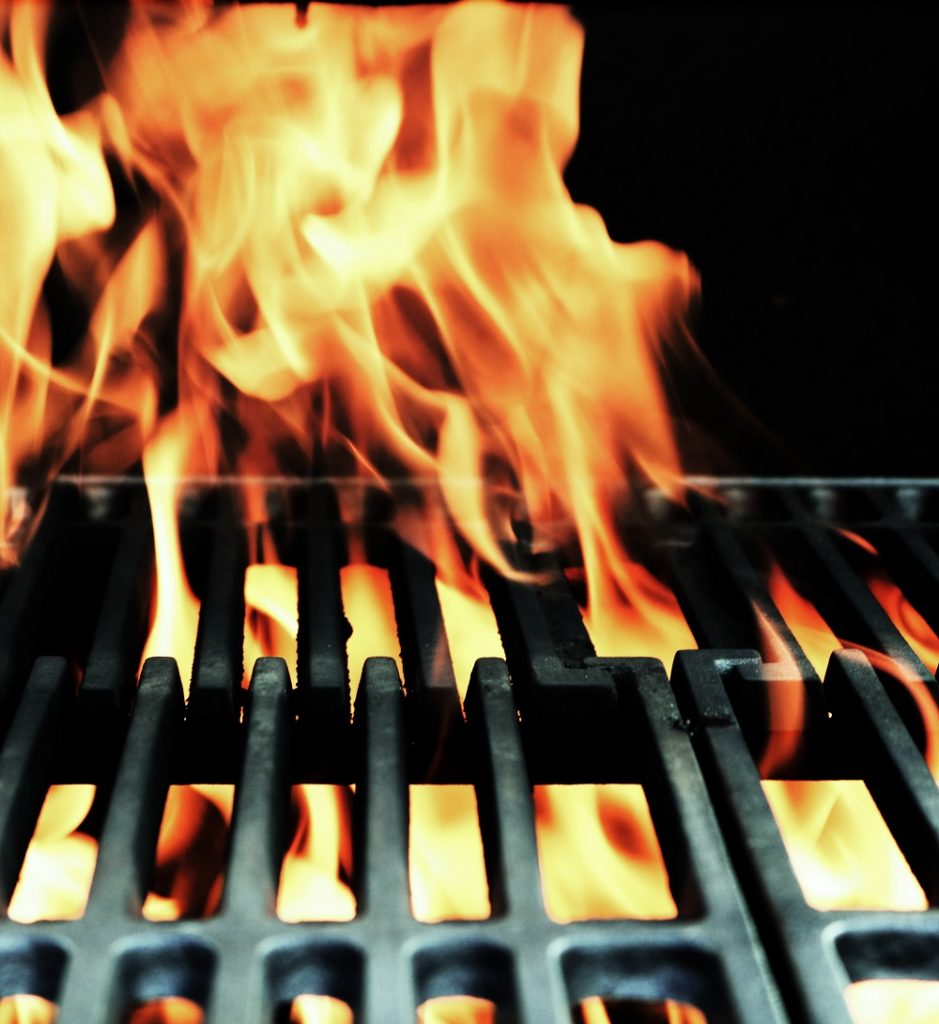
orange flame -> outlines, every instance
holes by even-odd
[[[298,605],[298,582],[296,569],[276,563],[253,563],[246,568],[244,587],[246,615],[244,635],[244,685],[248,686],[256,658],[266,656],[283,657],[290,672],[295,672],[297,662]]]
[[[0,1024],[54,1024],[57,1014],[57,1007],[52,1003],[39,996],[24,994],[19,994],[0,998]]]
[[[349,883],[352,873],[352,859],[350,793],[347,786],[305,784],[293,787],[293,803],[298,815],[298,823],[289,849],[283,862],[277,901],[277,914],[284,921],[343,921],[353,919],[356,911],[356,900]]]
[[[707,1024],[704,1014],[694,1006],[665,999],[661,1006],[666,1024]],[[581,1001],[580,1010],[584,1024],[612,1024],[606,1003],[596,996]],[[646,1019],[647,1004],[636,1003],[637,1019]],[[618,1001],[615,1005],[619,1007],[631,1005]]]
[[[185,471],[187,447],[191,442],[183,418],[175,417],[165,421],[161,430],[144,451],[143,459],[154,531],[156,567],[154,604],[155,614],[142,656],[142,661],[152,656],[172,656],[177,660],[184,691],[188,696],[198,627],[199,603],[193,594],[186,576],[176,516],[180,480]]]
[[[474,789],[468,785],[415,785],[410,787],[409,865],[412,912],[418,920],[432,923],[445,920],[480,920],[490,916],[489,894]]]
[[[642,787],[637,785],[612,785],[534,786],[538,850],[546,908],[552,919],[564,923],[580,920],[617,918],[662,919],[676,917],[677,911],[669,888],[668,877]]]
[[[486,593],[477,581],[464,572],[455,583],[447,581],[438,574],[434,582],[439,600],[448,647],[460,700],[464,700],[475,663],[479,658],[505,658],[496,620]]]
[[[168,997],[141,1004],[134,1008],[127,1019],[127,1024],[202,1024],[204,1017],[202,1007],[188,999],[179,997]]]
[[[94,785],[58,785],[49,787],[20,871],[20,877],[9,904],[8,915],[12,920],[24,923],[46,920],[70,920],[80,918],[85,910],[97,857],[97,840],[80,830],[94,803],[95,789]]]
[[[496,1024],[496,1006],[488,1000],[467,996],[457,996],[455,997],[441,997],[429,1000],[418,1007],[417,1018],[418,1024]]]
[[[234,801],[234,786],[220,784],[171,785],[168,792],[158,839],[152,884],[143,906],[143,916],[150,920],[167,921],[183,918],[210,916],[217,908],[221,899],[225,850]]]
[[[939,983],[931,981],[907,980],[878,980],[860,981],[849,986],[845,994],[851,1016],[855,1024],[882,1024],[887,1021],[905,1024],[930,1024],[939,1019]]]
[[[356,900],[349,884],[352,872],[350,790],[344,786],[303,784],[292,787],[292,801],[298,822],[283,862],[277,897],[277,915],[284,921],[349,921],[355,916]],[[248,565],[245,576],[245,686],[249,680],[256,658],[268,656],[282,657],[294,670],[297,662],[298,584],[296,569],[278,563],[269,534],[262,534],[262,555],[267,561]],[[310,998],[294,1004],[293,1011],[296,1020],[327,1023],[342,1020],[342,1004]]]
[[[883,571],[870,575],[867,581],[869,588],[888,614],[891,620],[926,667],[934,673],[939,663],[939,638],[919,612],[915,609],[896,584]]]
[[[813,604],[798,592],[777,563],[772,562],[767,582],[767,588],[771,599],[812,666],[819,675],[823,678],[831,654],[843,646]],[[771,657],[775,660],[786,660],[790,656],[780,641],[771,647]]]
[[[844,646],[859,650],[865,654],[875,669],[901,683],[914,701],[921,719],[925,736],[924,758],[933,776],[939,780],[939,710],[924,681],[908,668],[881,652],[857,643],[840,641],[813,605],[794,588],[776,563],[771,566],[768,582],[768,592],[815,669],[822,675],[832,652]],[[764,775],[772,774],[796,752],[804,711],[804,694],[800,687],[789,687],[775,694],[776,702],[771,712],[778,721],[788,723],[788,731],[771,740],[760,766]],[[871,588],[900,629],[918,652],[912,640],[928,649],[931,631],[896,587],[879,573],[871,577]],[[759,618],[763,627],[765,654],[772,659],[791,664],[794,675],[796,666],[782,641],[761,614]],[[876,549],[868,542],[841,531],[871,552],[876,554]]]
[[[344,1003],[339,1000],[325,996],[311,995],[303,995],[296,998],[291,1005],[289,1024],[353,1024],[354,1019],[351,1009]]]
[[[187,678],[197,611],[174,538],[179,477],[233,471],[258,477],[307,463],[320,447],[327,471],[431,480],[458,537],[486,561],[509,572],[500,544],[511,539],[510,515],[522,502],[541,546],[578,538],[586,566],[589,604],[599,637],[605,608],[626,605],[671,637],[672,619],[626,559],[615,521],[630,470],[637,469],[674,496],[680,491],[680,467],[659,374],[668,345],[687,343],[680,320],[698,282],[686,258],[654,243],[616,245],[594,211],[572,204],[561,174],[576,141],[582,29],[563,8],[470,3],[374,12],[315,4],[306,27],[298,30],[291,9],[262,6],[219,11],[197,4],[132,6],[122,46],[103,74],[109,88],[67,119],[56,116],[40,71],[45,14],[14,4],[0,90],[24,137],[0,180],[13,199],[7,244],[17,253],[15,301],[0,313],[4,388],[0,395],[0,513],[6,538],[18,524],[10,494],[14,483],[47,476],[77,452],[99,471],[120,470],[142,455],[150,486],[158,558],[155,621],[146,653],[174,654]],[[40,297],[42,278],[55,259],[92,314],[88,334],[73,356],[54,367]],[[130,233],[103,234],[117,215],[105,158],[150,189],[155,197]],[[143,353],[157,313],[178,326],[174,390]],[[248,429],[238,444],[222,444],[220,423],[235,420]],[[36,209],[36,194],[62,200]],[[179,293],[178,319],[165,305]],[[32,467],[35,452],[50,465]]]
[[[882,818],[865,784],[860,780],[787,781],[764,781],[763,786],[807,901],[820,910],[860,909],[921,910],[927,907],[925,896]]]
[[[356,562],[343,567],[340,572],[341,593],[345,615],[352,629],[347,645],[348,668],[351,697],[354,703],[365,660],[369,657],[389,657],[395,660],[400,679],[404,678],[390,580],[387,570],[360,562]]]
[[[599,599],[595,594],[586,611],[585,624],[597,654],[602,657],[644,656],[658,658],[668,668],[678,651],[696,649],[697,645],[673,592],[640,564],[624,558],[617,565],[616,578]],[[597,568],[585,562],[586,579],[602,577]]]

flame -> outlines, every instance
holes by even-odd
[[[624,558],[617,566],[616,578],[598,600],[596,594],[586,608],[585,623],[598,657],[640,656],[657,658],[669,667],[678,651],[696,649],[697,645],[673,592],[640,564]],[[586,582],[604,576],[597,565],[592,566],[585,561]]]
[[[617,918],[662,919],[676,917],[677,911],[668,884],[668,878],[642,786],[614,784],[606,785],[534,786],[538,851],[546,909],[553,920],[564,923],[580,920]]]
[[[924,758],[934,778],[939,779],[939,710],[928,689],[927,684],[910,669],[882,652],[854,642],[839,640],[813,605],[794,588],[777,564],[772,564],[768,580],[768,592],[793,634],[817,672],[822,675],[832,652],[844,646],[858,650],[865,654],[875,669],[902,684],[916,705],[925,735]],[[804,693],[800,687],[794,686],[775,691],[775,702],[770,711],[774,721],[782,725],[782,732],[772,735],[759,767],[764,776],[773,774],[795,754],[798,748],[804,713]],[[871,576],[872,591],[905,636],[912,637],[927,650],[934,634],[894,585],[879,572]],[[798,668],[782,640],[757,608],[764,638],[764,653],[772,659],[789,665],[795,677]],[[876,555],[876,549],[864,539],[842,531],[848,537]]]
[[[177,661],[184,690],[187,697],[191,680],[200,606],[189,585],[185,570],[176,517],[180,480],[185,471],[187,450],[190,442],[185,421],[180,416],[165,420],[160,431],[143,452],[143,460],[154,532],[156,568],[154,603],[155,614],[142,656],[142,661],[152,656],[173,656]]]
[[[12,43],[0,79],[0,101],[17,126],[0,169],[16,277],[1,315],[0,512],[5,538],[19,525],[10,496],[14,484],[47,480],[69,459],[112,473],[141,458],[150,488],[157,553],[155,618],[146,653],[174,655],[188,680],[198,604],[186,580],[175,523],[180,478],[233,472],[257,477],[309,466],[315,450],[326,473],[429,481],[427,507],[440,502],[456,539],[498,569],[511,572],[503,553],[514,512],[523,506],[539,547],[578,540],[585,559],[590,617],[602,646],[622,628],[602,624],[608,608],[623,607],[662,637],[662,650],[689,643],[671,608],[628,561],[615,522],[634,469],[677,497],[681,473],[659,371],[671,348],[689,345],[681,317],[697,290],[697,276],[684,256],[654,243],[614,244],[596,211],[572,203],[561,174],[576,142],[583,29],[562,7],[478,3],[379,11],[315,4],[303,29],[289,9],[268,5],[214,11],[208,4],[152,5],[132,4],[121,47],[102,72],[106,89],[67,118],[56,115],[43,80],[40,55],[48,11],[14,4],[7,15]],[[90,329],[72,353],[54,365],[40,285],[53,261],[88,306]],[[107,162],[151,197],[128,218],[117,208]],[[236,441],[222,437],[232,421],[244,428]],[[175,354],[160,352],[175,331]]]
[[[488,1000],[467,996],[453,996],[451,997],[440,997],[428,1000],[418,1007],[417,1016],[418,1024],[495,1024],[497,1018],[495,1005]]]
[[[234,799],[234,786],[221,784],[170,785],[167,796],[157,844],[153,881],[143,906],[143,917],[156,921],[168,921],[182,918],[210,916],[217,908],[222,894],[224,858]]]
[[[665,1024],[707,1024],[704,1014],[694,1006],[666,999],[660,1005]],[[583,1024],[611,1024],[611,1019],[605,1002],[597,996],[580,1001],[579,1007]],[[614,1005],[618,1008],[635,1005],[637,1010],[637,1020],[646,1020],[648,1004],[617,1001]],[[626,1019],[618,1015],[617,1020]]]
[[[92,785],[51,785],[46,796],[21,868],[18,882],[9,904],[8,915],[12,920],[25,923],[47,920],[73,920],[83,916],[89,893],[97,856],[97,840],[80,830],[94,803],[96,788]]]
[[[866,786],[861,780],[764,781],[763,786],[807,901],[820,910],[862,909],[921,910],[927,907],[926,898],[895,841],[886,826]]]
[[[855,1024],[882,1024],[886,1021],[908,1024],[930,1024],[939,1019],[939,983],[932,981],[906,980],[878,980],[856,982],[848,987],[845,994],[850,1014]]]
[[[18,994],[0,998],[0,1024],[54,1024],[57,1014],[57,1006],[42,997],[28,994]]]
[[[874,909],[915,910],[926,908],[925,896],[883,820],[864,783],[859,780],[764,780],[764,788],[807,902],[820,909]],[[777,564],[772,565],[768,582],[769,594],[814,668],[822,675],[830,655],[843,645],[811,603],[797,592]],[[804,712],[804,690],[796,685],[775,690],[771,714],[779,731],[773,733],[759,765],[762,776],[770,776],[784,766],[799,749]],[[917,702],[927,733],[927,762],[936,775],[937,751],[934,737],[939,727],[939,715],[922,682],[880,652],[852,644],[865,653],[875,667],[901,681]],[[795,681],[797,668],[785,646],[764,620],[769,656],[792,667]]]
[[[191,1000],[180,997],[168,997],[147,1002],[134,1008],[127,1018],[127,1024],[202,1024],[204,1017],[203,1009]]]
[[[286,662],[289,670],[296,671],[297,659],[298,608],[298,581],[296,568],[276,563],[255,563],[248,566],[245,573],[244,592],[246,615],[244,635],[244,686],[248,685],[256,658],[264,656],[282,657]]]
[[[289,1024],[353,1024],[354,1019],[351,1009],[342,1001],[329,997],[317,995],[302,995],[293,1000],[290,1011]]]
[[[920,659],[929,670],[935,672],[939,661],[939,638],[923,617],[910,603],[903,593],[884,572],[878,571],[869,576],[867,582],[869,588],[888,614],[891,620]]]
[[[475,792],[470,785],[412,785],[409,792],[410,806],[409,862],[412,913],[419,920],[432,923],[447,920],[478,920],[488,918],[491,912],[482,843],[479,827]]]
[[[505,658],[495,617],[484,589],[468,573],[462,573],[458,582],[449,582],[438,574],[435,579],[435,585],[440,604],[447,642],[460,700],[464,700],[475,662],[480,658]]]
[[[387,570],[357,561],[343,567],[340,572],[341,595],[345,614],[352,630],[347,642],[348,667],[351,697],[354,702],[366,657],[389,657],[395,660],[400,679],[404,679],[390,580]]]
[[[290,846],[283,862],[277,901],[277,914],[283,920],[291,922],[306,921],[347,921],[355,917],[356,901],[349,883],[352,873],[351,813],[351,792],[344,786],[303,784],[293,787],[292,797],[298,823]]]
[[[812,666],[819,676],[823,677],[831,654],[843,646],[813,604],[798,592],[777,563],[772,562],[767,581],[767,588],[771,599]],[[780,640],[771,647],[773,660],[792,660],[790,655]]]
[[[351,791],[344,786],[303,784],[292,787],[292,801],[297,823],[292,840],[283,860],[275,912],[284,921],[346,921],[355,917],[356,901],[349,883],[352,874]],[[246,611],[244,642],[246,685],[257,657],[280,656],[293,668],[297,664],[298,584],[296,569],[278,563],[269,532],[263,531],[260,554],[267,560],[247,566],[244,588]],[[340,1024],[344,1004],[325,1002],[311,996],[294,1003],[292,1020]]]

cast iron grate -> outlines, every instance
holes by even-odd
[[[932,523],[939,489],[916,482],[711,481],[718,497],[677,509],[650,491],[624,525],[635,547],[670,582],[702,650],[679,656],[670,685],[662,665],[632,650],[617,659],[595,657],[572,593],[561,583],[536,587],[491,578],[488,583],[507,659],[478,661],[462,718],[449,665],[435,657],[442,621],[430,563],[375,526],[370,555],[390,569],[404,668],[404,691],[392,660],[370,660],[350,725],[339,571],[345,556],[329,487],[292,488],[273,520],[300,581],[297,689],[290,691],[285,664],[272,658],[258,662],[242,717],[240,692],[246,526],[229,513],[223,492],[195,502],[185,530],[201,572],[202,604],[190,700],[185,712],[176,665],[152,659],[136,688],[137,661],[146,629],[152,554],[146,505],[137,487],[59,487],[20,566],[0,580],[0,895],[7,903],[48,784],[91,780],[107,805],[89,904],[81,920],[30,924],[0,920],[0,995],[30,991],[58,1002],[60,1024],[111,1024],[137,1002],[184,995],[205,1006],[210,1024],[262,1024],[299,994],[328,994],[349,1003],[358,1022],[411,1021],[417,1005],[435,996],[465,994],[493,1000],[503,1021],[562,1022],[580,998],[675,999],[698,1005],[712,1022],[849,1021],[841,993],[848,980],[876,977],[939,978],[939,921],[934,910],[914,914],[818,912],[805,904],[761,789],[754,758],[767,737],[766,692],[776,686],[802,689],[807,709],[801,756],[788,771],[804,778],[864,778],[931,903],[938,888],[939,798],[920,751],[925,738],[905,689],[856,650],[835,655],[823,686],[762,588],[758,553],[766,543],[818,585],[841,637],[892,656],[936,698],[936,681],[870,594],[834,526],[869,535],[932,623],[939,609],[939,562]],[[635,781],[643,783],[679,912],[675,920],[554,923],[544,911],[534,834],[532,782]],[[412,919],[408,893],[407,783],[471,781],[476,787],[493,914],[485,921],[422,924]],[[292,784],[299,781],[356,782],[356,919],[342,923],[286,924],[273,913]],[[166,791],[171,781],[238,781],[222,906],[212,918],[158,924],[141,918]],[[754,602],[789,643],[791,663],[766,664],[754,650]]]

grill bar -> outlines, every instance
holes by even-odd
[[[752,600],[775,626],[793,661],[773,665],[740,645],[680,655],[670,683],[659,663],[637,657],[595,658],[573,595],[563,582],[538,587],[486,577],[508,659],[478,661],[462,719],[455,696],[432,572],[414,550],[386,539],[377,544],[390,571],[407,677],[403,688],[391,659],[367,661],[351,727],[339,572],[345,558],[335,495],[321,484],[305,495],[285,535],[300,577],[299,688],[289,691],[286,665],[272,658],[258,662],[246,700],[240,690],[246,528],[206,505],[193,529],[213,541],[204,576],[193,698],[186,713],[174,663],[149,661],[132,702],[127,702],[148,607],[149,523],[145,502],[120,500],[92,516],[80,493],[57,495],[33,545],[0,594],[0,676],[12,722],[0,756],[0,890],[8,899],[48,783],[94,780],[107,807],[89,904],[81,920],[27,924],[0,919],[0,994],[29,990],[60,1002],[60,1024],[115,1024],[136,1001],[183,995],[204,1004],[210,1024],[260,1024],[300,993],[329,994],[350,1004],[358,1021],[414,1020],[414,1006],[437,995],[466,994],[492,999],[506,1018],[528,1024],[568,1021],[570,1003],[585,997],[682,1000],[701,1006],[711,1022],[846,1022],[843,985],[868,977],[939,977],[938,913],[820,912],[807,907],[783,847],[753,760],[765,744],[767,692],[800,687],[808,699],[804,759],[787,771],[820,778],[863,777],[931,902],[939,892],[939,795],[919,749],[926,738],[910,716],[910,697],[858,652],[838,653],[821,683],[764,591],[759,546],[799,553],[798,569],[829,590],[830,617],[851,627],[849,639],[894,656],[929,700],[936,683],[869,592],[829,526],[844,526],[871,538],[929,618],[935,618],[937,568],[928,494],[910,499],[911,483],[884,489],[736,481],[723,488],[722,504],[695,502],[690,517],[648,509],[634,530],[672,582],[700,641],[753,633]],[[532,782],[639,781],[644,786],[679,912],[676,920],[554,923],[543,908],[531,796]],[[422,924],[411,917],[408,890],[408,783],[428,776],[475,784],[493,913],[486,921]],[[287,828],[290,783],[315,780],[356,782],[354,845],[358,916],[350,922],[287,924],[274,915],[274,897]],[[208,781],[238,781],[222,907],[213,918],[160,923],[141,919],[167,787],[171,781]],[[62,559],[78,530],[88,530],[102,559],[98,625],[84,649],[56,641],[49,651],[42,617],[55,579],[59,608],[80,594],[87,562]],[[115,751],[77,773],[67,763],[92,741],[74,737],[96,723]],[[86,666],[77,702],[66,660],[40,658],[23,686],[31,660],[60,649]]]

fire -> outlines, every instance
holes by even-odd
[[[442,997],[429,1000],[418,1007],[417,1018],[418,1024],[495,1024],[497,1018],[495,1005],[488,1000],[466,996]]]
[[[763,786],[807,901],[819,909],[872,909],[917,910],[926,908],[925,896],[882,818],[864,783],[859,780],[766,780]],[[822,675],[832,652],[843,645],[813,605],[794,588],[778,566],[773,564],[768,581],[769,594],[814,668]],[[774,719],[788,721],[792,729],[770,743],[759,766],[766,777],[781,769],[797,750],[805,700],[800,686],[787,687],[789,706],[773,708]],[[919,703],[929,738],[936,711],[920,683],[880,652],[861,647],[874,666],[902,681]],[[770,636],[770,657],[785,662],[788,656],[780,639]],[[935,752],[927,749],[927,761],[932,765]]]
[[[97,840],[81,830],[95,799],[95,787],[91,785],[59,785],[50,787],[44,802],[20,871],[20,877],[9,904],[8,915],[12,920],[24,923],[46,920],[69,920],[80,918],[85,910],[97,857]]]
[[[351,1009],[344,1003],[339,1000],[323,996],[303,995],[298,997],[293,1001],[290,1011],[289,1024],[353,1024],[353,1015]]]
[[[870,589],[913,650],[930,671],[936,671],[936,667],[939,663],[939,638],[921,614],[915,609],[896,584],[881,570],[869,576],[867,582]]]
[[[163,921],[209,916],[215,912],[221,899],[225,853],[234,800],[234,786],[219,784],[172,785],[168,792],[158,839],[152,884],[143,905],[143,915],[150,920]]]
[[[429,922],[455,919],[468,920],[486,919],[491,913],[482,842],[479,829],[475,792],[471,786],[451,785],[415,785],[410,787],[409,865],[412,912],[418,920]]]
[[[939,1018],[939,983],[928,981],[904,980],[869,980],[851,984],[846,991],[846,998],[851,1016],[855,1024],[881,1024],[885,1021],[896,1021],[905,1024],[931,1024]]]
[[[340,574],[341,594],[346,617],[353,629],[347,641],[347,651],[350,692],[354,703],[365,660],[374,656],[389,657],[395,659],[400,679],[404,678],[390,580],[387,570],[361,562],[355,562],[342,568]]]
[[[820,910],[857,909],[921,910],[927,907],[926,898],[880,814],[865,784],[858,780],[768,781],[763,786],[807,901]]]
[[[15,279],[0,314],[0,534],[8,539],[19,527],[9,496],[13,484],[46,482],[65,462],[116,473],[141,460],[150,498],[156,556],[153,624],[143,655],[173,655],[188,687],[200,609],[182,553],[178,515],[186,480],[318,472],[382,483],[422,480],[424,516],[399,517],[393,524],[405,541],[422,549],[424,520],[440,510],[451,536],[433,541],[516,576],[504,553],[520,511],[533,527],[532,547],[578,549],[583,556],[588,624],[601,653],[672,653],[695,645],[670,593],[627,557],[617,523],[634,473],[680,498],[681,468],[660,373],[672,349],[688,344],[683,315],[697,292],[697,276],[686,257],[655,243],[615,244],[597,212],[571,202],[562,175],[577,138],[582,29],[563,7],[475,3],[381,10],[313,5],[302,29],[288,5],[231,6],[131,4],[121,48],[101,73],[107,89],[66,118],[55,113],[40,69],[46,11],[14,4],[1,16],[12,41],[0,77],[0,107],[24,126],[0,144],[0,188]],[[560,918],[621,913],[667,917],[676,913],[641,791],[611,786],[537,793],[542,850],[588,838],[589,848],[564,854],[549,901]],[[472,794],[436,788],[412,792],[412,897],[429,919],[489,913],[479,847],[468,841]],[[284,868],[278,911],[285,919],[350,914],[347,796],[342,790],[308,786],[294,793],[299,823]],[[146,914],[161,919],[212,912],[222,873],[193,868],[184,855],[202,835],[217,836],[231,817],[231,799],[214,786],[170,789]],[[280,653],[296,665],[296,578],[265,551],[246,573],[246,672],[260,653]],[[342,571],[343,602],[353,628],[348,650],[353,695],[366,656],[400,657],[387,573],[354,557]],[[474,656],[501,651],[479,586],[439,565],[439,589],[462,695]],[[53,260],[88,306],[89,328],[74,352],[54,361],[40,287]],[[461,849],[460,869],[482,881],[444,894],[416,853],[422,833]],[[149,196],[126,225],[114,198],[109,166]],[[603,864],[578,896],[569,882],[581,857]]]
[[[464,573],[459,578],[458,583],[449,582],[438,574],[435,583],[458,691],[461,702],[464,698],[476,660],[480,658],[505,658],[495,617],[484,590],[475,579]]]
[[[180,480],[184,473],[187,447],[190,443],[184,421],[179,417],[166,420],[160,432],[143,452],[143,459],[154,530],[156,573],[153,606],[155,613],[140,663],[152,656],[173,656],[178,664],[184,691],[188,696],[194,656],[200,606],[189,585],[185,570],[176,517]]]
[[[305,784],[293,787],[292,799],[297,818],[297,826],[289,849],[283,862],[277,901],[277,914],[284,921],[343,921],[353,919],[356,911],[356,901],[350,885],[352,873],[351,810],[351,794],[347,786]]]
[[[283,861],[276,908],[278,916],[284,921],[349,920],[355,916],[356,902],[349,883],[352,873],[351,794],[347,786],[302,784],[292,787],[292,802],[297,824]],[[246,686],[257,657],[281,656],[292,669],[297,664],[298,584],[296,569],[278,563],[269,534],[265,530],[261,543],[261,557],[267,560],[247,566],[244,587],[246,613],[244,638]],[[325,1004],[312,998],[294,1007],[294,1015],[298,1021],[330,1023],[339,1010],[322,1008]],[[336,1016],[336,1024],[344,1018]]]
[[[832,652],[844,646],[862,651],[877,670],[901,683],[915,703],[921,719],[925,735],[924,757],[933,776],[939,780],[939,711],[924,682],[909,668],[879,651],[854,642],[839,640],[815,607],[794,588],[777,564],[772,564],[768,580],[769,593],[813,667],[822,675]],[[939,640],[895,585],[885,577],[881,569],[869,576],[871,589],[916,652],[929,658],[933,642],[939,647]],[[764,775],[772,775],[795,753],[799,738],[798,733],[804,713],[803,693],[799,687],[789,687],[784,695],[777,693],[777,705],[771,711],[775,718],[788,724],[789,731],[782,734],[780,739],[771,740],[760,766]],[[762,617],[765,653],[770,659],[790,663],[795,674],[796,666],[782,640]],[[841,531],[871,554],[878,554],[869,542],[845,531]]]
[[[661,1020],[666,1024],[707,1024],[704,1014],[694,1006],[666,999],[661,1005],[661,1018],[657,1012],[654,1019]],[[592,997],[582,1001],[579,1005],[580,1012],[583,1024],[612,1024],[606,1003],[598,997]],[[641,1020],[652,1019],[648,1011],[648,1003],[635,1003],[637,1021]],[[618,1007],[630,1007],[630,1003],[617,1002],[612,1005]],[[617,1015],[616,1020],[622,1019]]]
[[[200,1006],[188,999],[177,997],[168,997],[136,1006],[127,1019],[127,1024],[203,1024],[204,1014]]]
[[[38,996],[25,994],[20,994],[0,998],[0,1024],[53,1024],[57,1015],[57,1007],[52,1003]]]
[[[108,89],[65,118],[55,114],[43,80],[40,55],[48,11],[13,4],[3,16],[12,38],[0,90],[21,134],[0,173],[11,216],[4,242],[17,255],[12,304],[0,311],[4,388],[0,395],[0,518],[5,538],[17,528],[9,494],[14,483],[46,479],[76,454],[99,472],[117,472],[141,457],[150,483],[158,572],[154,627],[146,652],[175,655],[187,680],[198,608],[179,555],[175,480],[224,472],[261,477],[308,466],[316,448],[326,472],[430,481],[460,541],[506,573],[502,542],[512,540],[510,517],[522,502],[540,546],[580,540],[592,619],[600,636],[605,607],[627,606],[661,633],[660,610],[624,554],[615,519],[634,468],[673,495],[680,492],[680,466],[659,373],[670,348],[688,343],[680,320],[698,285],[687,258],[657,244],[614,244],[596,212],[572,203],[561,174],[577,138],[582,28],[563,8],[476,3],[378,11],[314,4],[302,29],[290,9],[262,5],[213,11],[206,5],[133,4],[120,50],[103,72]],[[89,329],[74,353],[53,365],[40,284],[54,260],[89,306]],[[154,195],[126,232],[107,230],[126,216],[116,205],[107,161]],[[245,429],[239,442],[224,444],[221,425],[235,421]],[[168,329],[176,329],[175,354],[160,354]]]
[[[678,651],[695,649],[697,645],[673,593],[640,564],[624,559],[618,567],[618,586],[610,588],[601,601],[594,600],[587,608],[585,623],[597,654],[602,657],[644,656],[657,658],[669,667]],[[596,577],[598,571],[586,564],[586,578]]]
[[[665,919],[676,916],[677,910],[670,892],[666,870],[642,788],[637,785],[614,785],[538,786],[534,787],[538,849],[546,908],[552,919],[564,923],[580,920],[615,918]]]
[[[798,592],[777,563],[772,562],[766,586],[770,597],[815,671],[823,678],[831,654],[843,646],[813,604]],[[774,660],[788,658],[788,653],[778,641],[771,652]]]
[[[283,657],[290,671],[295,671],[297,663],[298,605],[298,583],[296,569],[275,562],[250,564],[246,569],[244,587],[246,615],[244,634],[244,686],[248,685],[257,658],[264,656]]]

